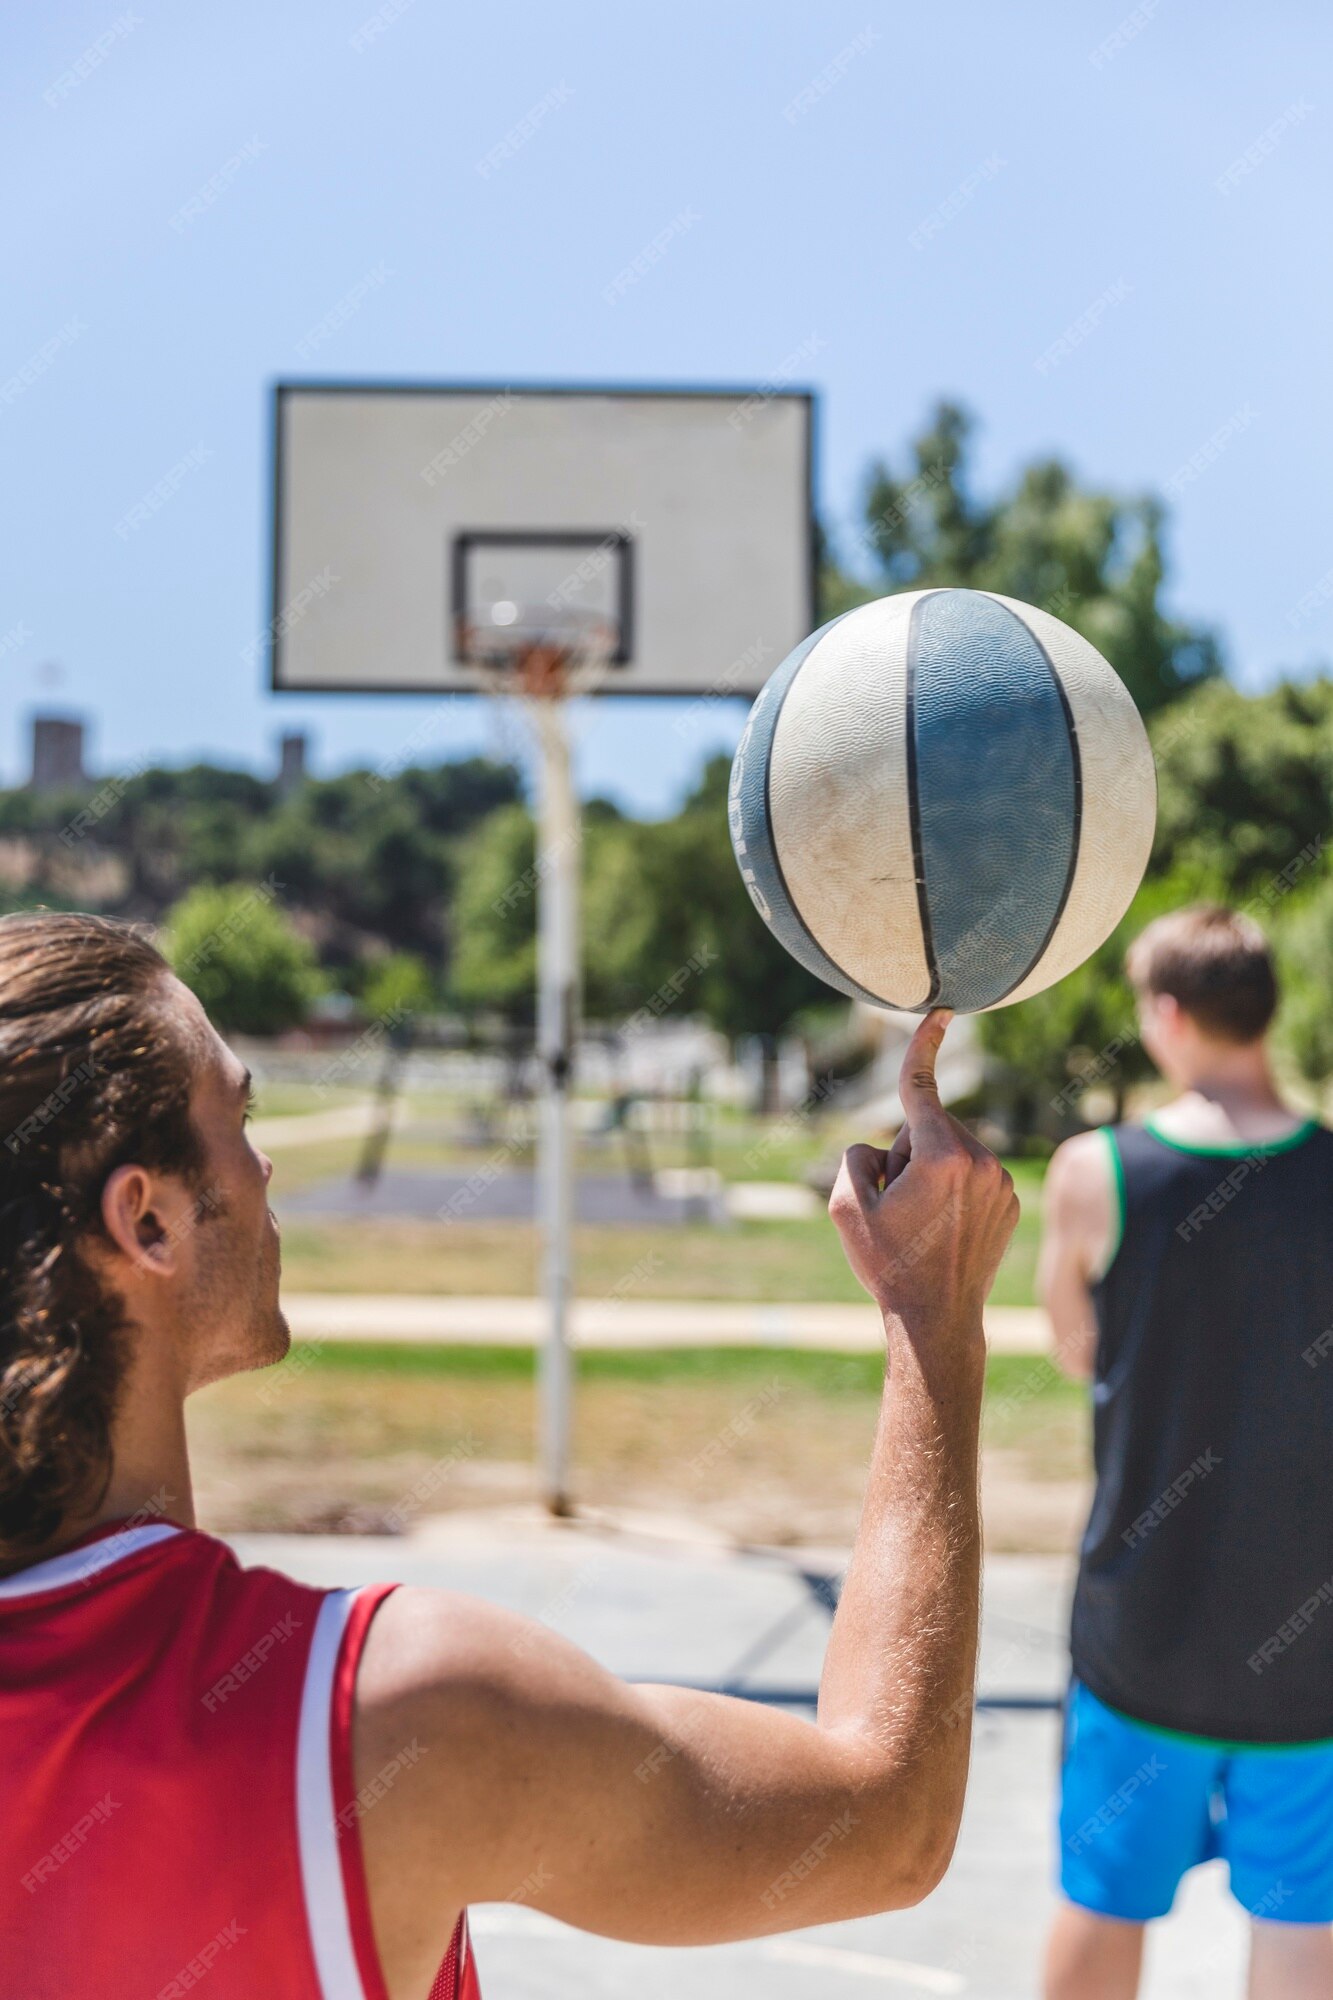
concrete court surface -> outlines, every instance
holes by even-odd
[[[693,1999],[854,2000],[858,1994],[975,1996],[975,2000],[1033,2000],[1044,1928],[1052,1906],[1052,1812],[1059,1720],[1050,1708],[987,1706],[987,1698],[1056,1698],[1066,1671],[1063,1634],[1069,1573],[1062,1559],[1001,1555],[988,1564],[978,1713],[970,1794],[957,1856],[946,1882],[917,1910],[750,1943],[683,1951],[625,1945],[580,1934],[518,1904],[486,1906],[473,1913],[485,2000],[676,2000],[684,1985]],[[674,1523],[645,1520],[556,1525],[519,1511],[420,1520],[406,1538],[247,1536],[233,1538],[243,1561],[266,1563],[323,1586],[389,1579],[465,1590],[543,1619],[621,1674],[810,1697],[817,1682],[839,1552],[737,1551]],[[1231,2000],[1242,1993],[1243,1925],[1217,1863],[1189,1878],[1174,1915],[1152,1935],[1143,2000]]]

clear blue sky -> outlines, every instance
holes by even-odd
[[[677,0],[671,8],[520,0],[487,8],[388,0],[372,41],[370,0],[287,0],[281,5],[56,0],[8,10],[0,37],[6,201],[0,381],[5,517],[0,583],[0,779],[22,772],[28,714],[38,703],[90,712],[99,770],[148,754],[268,764],[281,727],[309,727],[320,771],[387,754],[421,721],[424,703],[268,696],[242,654],[265,620],[266,387],[274,376],[733,381],[767,377],[803,342],[821,343],[804,375],[822,391],[820,494],[829,517],[848,517],[869,454],[900,451],[937,393],[961,397],[980,415],[982,480],[1005,480],[1028,456],[1059,450],[1087,479],[1130,490],[1162,485],[1222,430],[1231,434],[1173,506],[1171,601],[1222,626],[1234,674],[1248,686],[1313,668],[1333,650],[1330,358],[1333,20],[1310,0],[1017,5]],[[580,783],[648,814],[669,809],[710,747],[731,744],[736,709],[697,737],[671,730],[658,702],[600,702],[581,720]],[[650,275],[610,307],[602,288],[683,208],[699,215]],[[495,743],[481,704],[459,701],[436,738],[446,755]],[[486,178],[476,163],[550,92],[557,101],[527,145]],[[135,501],[194,453],[174,497],[126,540],[115,529]],[[369,273],[365,302],[307,359],[299,343]],[[223,195],[184,230],[171,226],[183,203],[240,154]],[[1053,367],[1036,361],[1100,299],[1098,324]],[[785,109],[851,47],[839,81],[799,116]],[[70,67],[100,39],[104,55],[71,87]]]

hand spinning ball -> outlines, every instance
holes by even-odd
[[[896,594],[853,609],[815,632],[777,668],[757,697],[732,766],[729,806],[732,841],[750,896],[774,935],[805,966],[845,995],[897,1009],[978,1011],[1023,999],[1049,986],[1088,958],[1125,913],[1146,867],[1155,824],[1155,771],[1146,733],[1133,701],[1114,670],[1087,640],[1046,611],[988,592],[947,588]]]

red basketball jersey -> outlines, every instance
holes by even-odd
[[[214,1538],[160,1521],[104,1528],[69,1550],[0,1581],[0,1755],[5,1809],[0,1815],[0,1994],[11,2000],[182,2000],[198,1987],[208,2000],[388,2000],[372,1931],[358,1822],[426,1749],[409,1743],[357,1793],[351,1755],[352,1699],[358,1660],[371,1617],[391,1586],[325,1593],[263,1568],[246,1569]],[[429,2000],[479,2000],[465,1916],[457,1928]]]

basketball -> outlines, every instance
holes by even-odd
[[[786,657],[756,699],[733,763],[728,800],[732,843],[751,898],[770,930],[794,957],[834,989],[875,1005],[919,1012],[937,1006],[971,1013],[1018,1001],[1046,988],[1084,961],[1123,917],[1147,865],[1155,824],[1156,792],[1153,756],[1136,706],[1114,669],[1085,638],[1047,611],[989,592],[951,588],[900,593],[859,606],[823,626]]]

